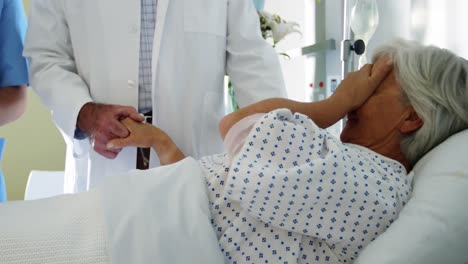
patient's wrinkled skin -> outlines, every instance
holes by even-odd
[[[127,128],[129,132],[129,136],[125,138],[117,138],[109,141],[106,148],[113,149],[117,149],[128,146],[141,147],[152,147],[158,155],[161,165],[167,165],[182,160],[185,156],[167,134],[158,128],[146,122],[137,122],[130,118],[126,118],[121,121]]]
[[[398,151],[401,140],[403,134],[410,133],[418,129],[424,124],[411,106],[403,103],[401,89],[395,78],[395,72],[391,71],[368,99],[357,109],[348,113],[346,124],[340,136],[341,140],[345,143],[351,143],[366,147],[375,151],[383,155],[401,161],[408,169],[408,164],[404,159],[401,151]]]

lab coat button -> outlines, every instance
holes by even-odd
[[[131,33],[135,33],[133,34],[138,33],[139,29],[139,27],[135,25],[133,25],[129,27],[130,34]]]
[[[135,82],[132,80],[128,80],[127,83],[129,88],[135,88]]]

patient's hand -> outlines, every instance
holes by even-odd
[[[143,122],[137,122],[129,118],[125,118],[120,122],[129,130],[129,135],[124,138],[118,138],[110,140],[106,147],[113,149],[117,148],[121,148],[131,146],[136,147],[149,148],[153,146],[153,142],[155,141],[154,137],[157,137],[160,133],[164,133],[159,129],[150,124]]]
[[[117,105],[101,104],[90,102],[82,106],[79,113],[77,123],[77,127],[88,135],[91,139],[93,143],[93,149],[98,153],[106,158],[113,159],[118,155],[121,150],[117,148],[109,149],[105,147],[108,141],[114,138],[120,138],[129,136],[129,131],[118,121],[124,118],[131,118],[137,121],[143,121],[144,117],[139,114],[133,107]]]
[[[161,165],[165,165],[173,163],[183,159],[185,156],[167,134],[159,128],[144,122],[137,122],[129,118],[126,118],[121,121],[123,125],[125,125],[130,133],[128,137],[124,138],[119,138],[113,139],[108,142],[107,147],[111,149],[116,148],[120,148],[132,146],[133,147],[140,147],[145,148],[150,147],[154,149],[158,155]]]
[[[337,100],[348,107],[348,112],[352,111],[358,108],[373,94],[376,89],[390,73],[393,67],[390,59],[386,57],[382,57],[377,60],[375,64],[367,64],[357,71],[349,73],[345,79],[340,84],[331,97],[333,100]]]

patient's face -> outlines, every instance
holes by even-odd
[[[402,115],[407,108],[403,103],[401,99],[401,89],[395,78],[393,70],[380,85],[371,97],[359,108],[355,111],[348,113],[347,120],[345,127],[341,134],[341,140],[346,143],[351,143],[360,145],[375,150],[385,145],[394,137],[399,135],[399,126],[403,120]]]

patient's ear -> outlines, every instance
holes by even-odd
[[[421,128],[424,123],[423,121],[416,112],[413,107],[409,107],[405,113],[404,118],[401,124],[399,129],[402,134],[406,134],[414,132]]]

